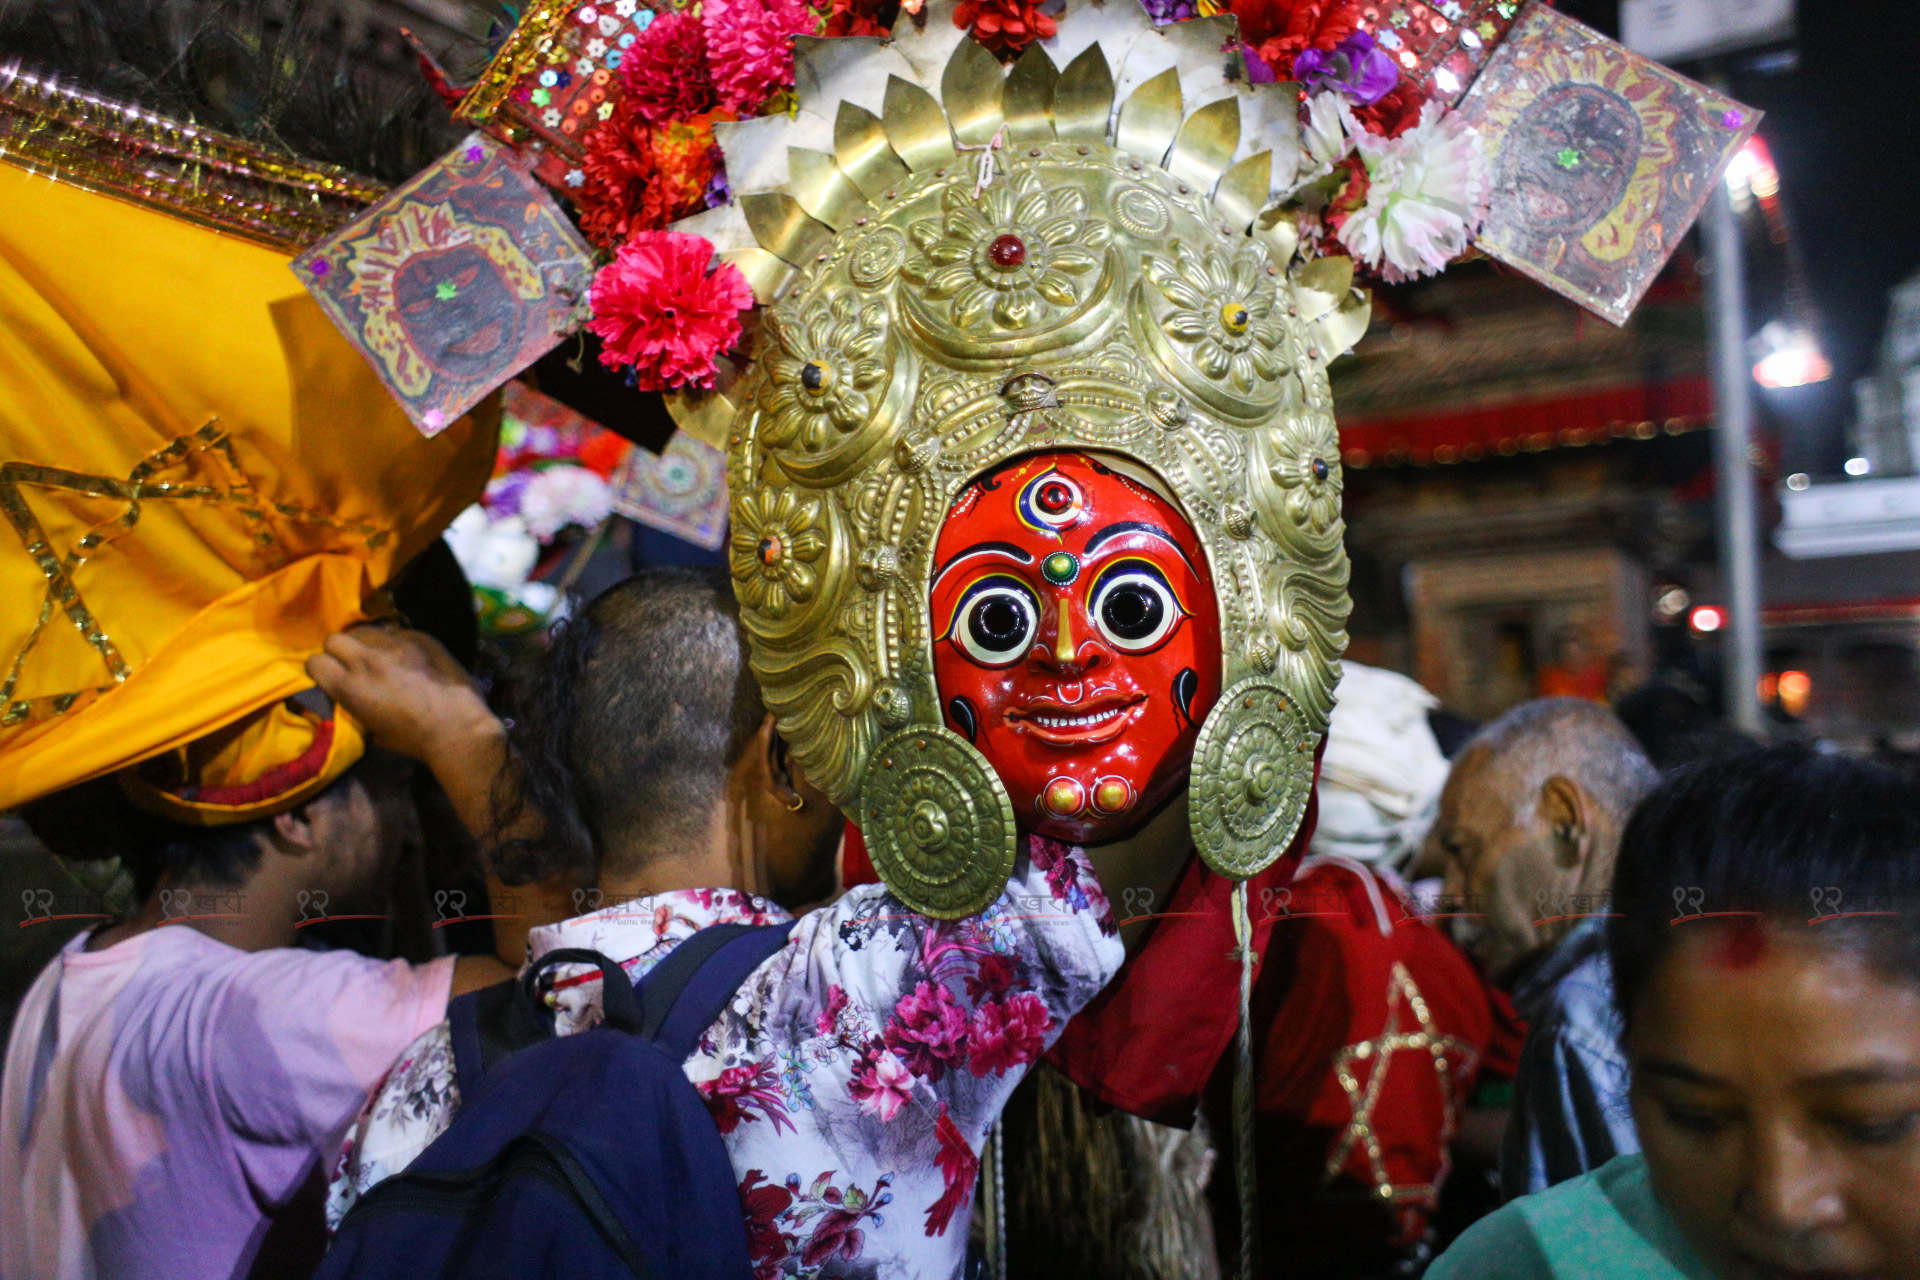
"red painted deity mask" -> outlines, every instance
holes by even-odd
[[[1187,779],[1197,730],[1220,693],[1221,640],[1217,601],[1203,549],[1191,525],[1168,500],[1087,454],[1054,451],[1013,460],[963,489],[938,537],[930,596],[936,682],[947,725],[969,739],[997,770],[1025,830],[1087,844],[1128,835]]]

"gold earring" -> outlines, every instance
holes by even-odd
[[[804,810],[807,805],[806,799],[796,791],[791,800],[787,803],[786,807],[790,813],[798,813]]]

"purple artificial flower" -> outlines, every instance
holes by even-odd
[[[1310,48],[1297,55],[1293,65],[1293,79],[1305,86],[1310,94],[1334,89],[1357,105],[1369,105],[1390,93],[1397,86],[1399,71],[1391,57],[1377,47],[1371,34],[1364,30],[1355,30],[1329,51]]]
[[[1248,82],[1254,84],[1275,83],[1278,78],[1273,69],[1252,46],[1243,44],[1241,50],[1247,73]]]
[[[705,188],[703,199],[705,208],[715,208],[729,203],[732,198],[731,188],[724,167],[719,167]]]
[[[531,477],[531,471],[517,470],[491,481],[487,486],[483,500],[490,516],[497,519],[520,514],[521,501]]]
[[[1163,25],[1196,17],[1197,9],[1193,0],[1142,0],[1144,6],[1155,25]]]

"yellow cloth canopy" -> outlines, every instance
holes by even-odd
[[[303,663],[331,633],[366,618],[370,597],[482,492],[493,456],[498,415],[492,403],[427,440],[410,424],[361,355],[335,330],[288,269],[288,255],[184,220],[0,163],[0,810],[175,749],[309,689]],[[280,764],[247,733],[252,772]],[[311,748],[312,729],[290,735],[286,759]],[[272,719],[298,728],[303,717],[274,712]]]

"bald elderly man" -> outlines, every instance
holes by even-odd
[[[1456,757],[1441,799],[1428,850],[1444,860],[1448,897],[1464,913],[1453,918],[1455,941],[1479,960],[1529,1024],[1500,1158],[1502,1193],[1509,1198],[1543,1189],[1639,1148],[1626,1100],[1628,1080],[1611,999],[1611,976],[1604,944],[1606,897],[1620,836],[1632,807],[1658,777],[1635,740],[1608,708],[1586,700],[1555,697],[1522,704],[1480,730]]]

